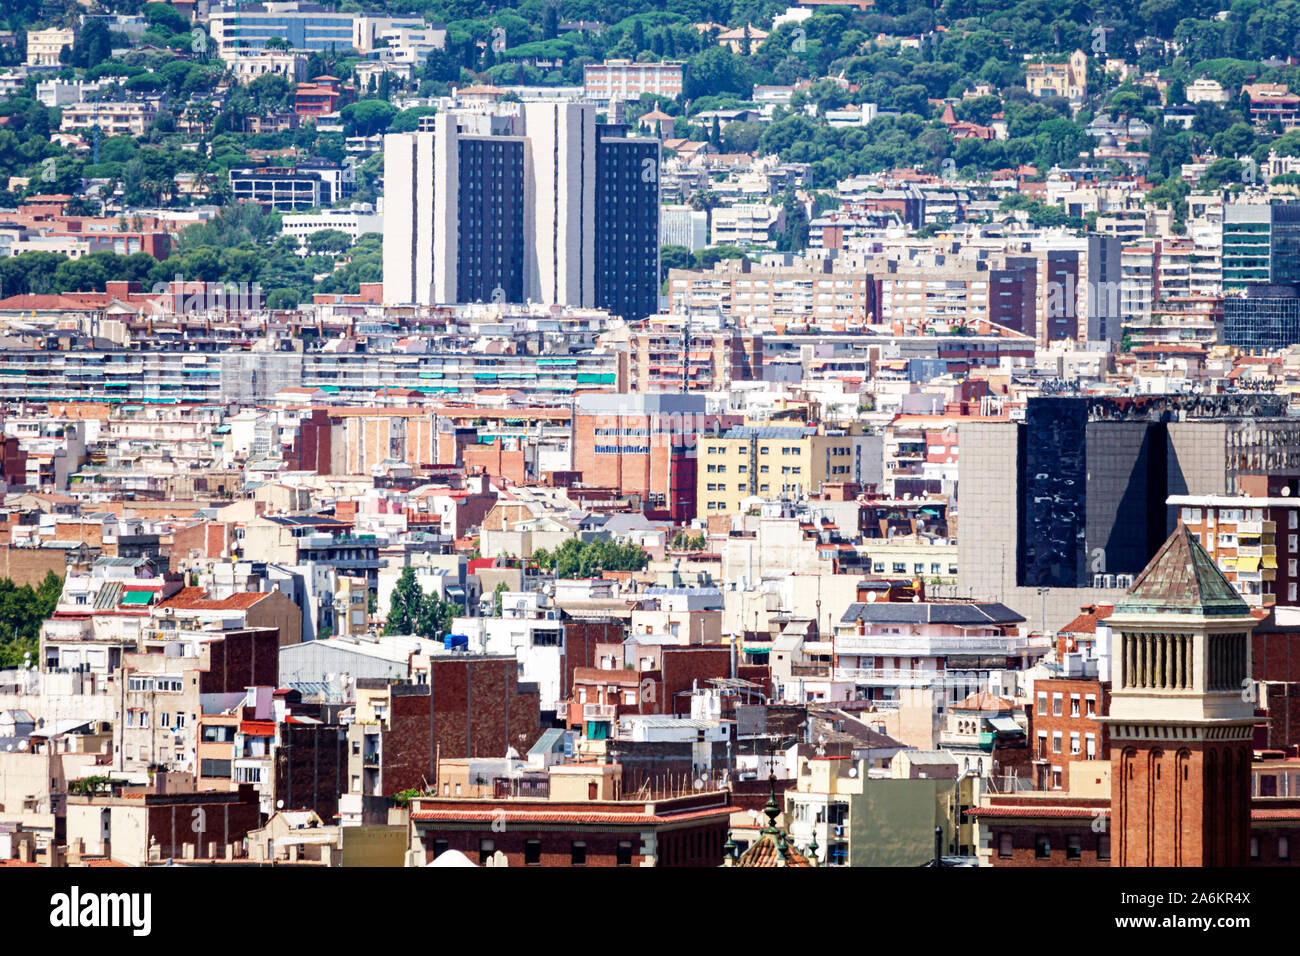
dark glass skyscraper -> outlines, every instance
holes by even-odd
[[[596,239],[595,296],[596,306],[633,321],[658,313],[659,263],[659,176],[660,149],[658,139],[628,137],[625,125],[604,124],[597,126]]]
[[[466,137],[459,141],[459,173],[457,289],[460,302],[520,302],[524,294],[524,143],[520,138],[497,137]]]

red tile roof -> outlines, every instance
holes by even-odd
[[[1095,634],[1098,621],[1108,618],[1114,612],[1113,605],[1090,605],[1083,608],[1081,614],[1060,629],[1060,634]]]
[[[208,599],[206,589],[199,587],[185,587],[170,598],[160,603],[158,607],[188,610],[247,610],[269,596],[270,592],[240,592],[223,599]]]
[[[1033,806],[1017,805],[1013,806],[1001,805],[973,807],[964,812],[969,815],[984,818],[1059,818],[1091,819],[1096,816],[1109,817],[1111,812],[1109,807],[1092,807],[1076,805]]]

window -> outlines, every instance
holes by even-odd
[[[1098,860],[1110,860],[1110,834],[1101,834],[1098,836],[1097,849],[1097,856]]]
[[[1062,753],[1062,741],[1063,735],[1060,731],[1052,732],[1052,753]]]
[[[1041,834],[1035,837],[1035,857],[1039,859],[1050,859],[1051,852],[1050,841],[1050,836]]]
[[[1011,858],[1013,855],[1013,835],[1010,833],[1002,833],[999,835],[998,852],[1000,858]]]
[[[1072,732],[1070,736],[1070,753],[1075,756],[1081,752],[1080,745],[1080,734],[1076,732]]]
[[[1047,693],[1039,691],[1037,695],[1037,700],[1038,704],[1037,709],[1037,714],[1042,715],[1047,715]]]
[[[576,866],[586,866],[586,861],[587,850],[585,842],[578,841],[574,841],[571,846],[571,865]]]
[[[1080,716],[1080,699],[1079,695],[1071,695],[1071,716],[1076,718]]]
[[[621,866],[632,866],[633,846],[631,841],[621,841],[617,844],[616,859],[616,865]]]
[[[1077,860],[1081,859],[1082,853],[1082,842],[1080,837],[1071,835],[1066,837],[1066,860]]]
[[[1257,862],[1260,858],[1260,846],[1258,837],[1251,837],[1250,842],[1250,859]]]
[[[1052,714],[1055,716],[1063,716],[1063,694],[1058,693],[1053,695],[1053,705]]]
[[[1277,852],[1279,861],[1290,861],[1289,844],[1289,838],[1286,836],[1280,836],[1278,839],[1278,848]]]
[[[150,724],[150,714],[146,711],[141,711],[139,714],[139,722],[138,726],[142,728],[148,728]]]
[[[494,840],[485,838],[480,840],[480,865],[484,865],[492,856],[495,851],[495,845]]]
[[[449,847],[448,841],[445,839],[434,839],[433,852],[435,859],[445,852],[446,852]]]
[[[1086,705],[1086,716],[1091,717],[1096,717],[1096,699],[1095,695],[1087,695],[1085,699]]]
[[[525,865],[540,865],[541,849],[541,841],[537,839],[529,839],[525,841],[525,850],[524,859]]]

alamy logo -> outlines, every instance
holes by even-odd
[[[137,937],[149,936],[151,931],[151,893],[81,893],[78,886],[73,885],[69,893],[56,893],[51,898],[50,926],[58,928],[130,928]]]

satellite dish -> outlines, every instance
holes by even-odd
[[[919,595],[914,594],[912,599],[912,603],[919,603],[920,600]]]
[[[874,603],[878,600],[878,596],[876,592],[872,591],[867,594],[867,603]]]
[[[278,809],[283,809],[284,805],[284,801],[282,799],[277,801],[276,805]]]
[[[1280,492],[1281,496],[1285,497],[1289,497],[1291,493],[1291,490],[1289,486],[1282,488]]]
[[[694,782],[694,790],[702,790],[704,787],[704,780],[701,778],[697,778]]]
[[[858,771],[856,767],[851,767],[848,772],[848,777],[854,778],[858,775]]]

